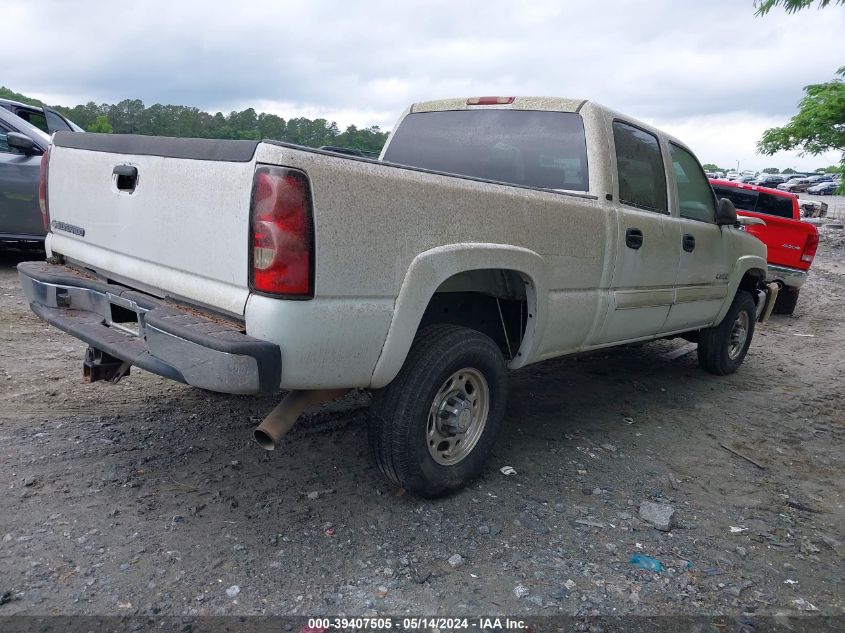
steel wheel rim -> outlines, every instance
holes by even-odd
[[[490,402],[490,391],[487,381],[481,372],[472,368],[463,368],[450,375],[443,383],[434,398],[428,416],[426,434],[426,441],[429,453],[436,463],[446,466],[453,466],[467,457],[475,447],[483,433],[488,418]]]
[[[741,311],[737,316],[730,333],[728,355],[731,360],[736,360],[741,354],[747,340],[750,321],[747,312]]]

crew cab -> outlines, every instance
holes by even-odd
[[[773,308],[774,313],[792,314],[797,304],[800,290],[806,280],[818,246],[818,231],[814,225],[801,221],[801,213],[797,196],[780,190],[728,181],[710,179],[717,196],[731,200],[740,216],[761,218],[766,223],[745,226],[747,232],[759,238],[767,247],[768,274],[767,281],[776,283],[781,287]]]
[[[508,372],[545,359],[639,341],[679,335],[698,342],[698,361],[705,370],[720,375],[736,372],[747,353],[758,314],[765,316],[775,293],[765,295],[765,246],[741,229],[731,201],[717,199],[696,157],[679,139],[589,100],[539,97],[477,97],[415,103],[402,114],[378,160],[275,142],[57,133],[45,164],[44,215],[52,229],[47,238],[48,261],[19,264],[21,285],[33,311],[42,319],[90,344],[83,371],[89,380],[122,378],[133,365],[206,390],[245,394],[291,390],[254,432],[261,446],[273,448],[305,407],[357,387],[374,390],[368,434],[377,465],[389,479],[420,495],[435,496],[456,489],[479,473],[505,418]]]

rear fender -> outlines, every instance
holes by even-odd
[[[381,353],[374,369],[371,385],[375,389],[385,386],[398,374],[410,349],[424,313],[434,294],[444,281],[457,274],[471,270],[498,269],[512,270],[520,274],[526,282],[526,293],[530,315],[519,353],[509,365],[513,368],[520,367],[532,360],[535,342],[541,338],[546,319],[548,294],[545,284],[545,264],[543,258],[534,251],[514,246],[488,243],[458,243],[434,248],[420,254],[412,261],[403,281],[395,306],[393,318]]]

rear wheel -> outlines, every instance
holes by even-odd
[[[406,489],[425,497],[434,497],[458,489],[479,474],[503,422],[507,395],[507,379],[505,363],[499,348],[489,337],[472,329],[450,325],[438,325],[426,328],[419,333],[400,372],[391,384],[374,394],[370,419],[369,438],[376,462],[383,474]]]
[[[773,313],[778,314],[790,315],[794,312],[799,296],[800,289],[787,286],[785,286],[779,290],[773,309]]]
[[[707,371],[719,375],[726,375],[735,372],[745,358],[753,336],[756,316],[756,307],[751,294],[745,291],[738,291],[725,317],[719,325],[700,331],[698,350],[698,358],[700,366]]]

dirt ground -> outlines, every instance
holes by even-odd
[[[386,484],[370,460],[364,427],[368,395],[360,392],[304,418],[277,452],[267,453],[252,442],[251,429],[278,399],[214,395],[137,371],[117,385],[82,383],[83,344],[40,322],[23,302],[13,265],[27,257],[7,254],[0,261],[0,570],[0,614],[311,614],[534,614],[742,614],[752,617],[780,614],[845,614],[845,527],[843,458],[845,350],[845,251],[823,245],[793,317],[776,317],[758,329],[745,364],[735,376],[715,377],[698,369],[693,345],[677,339],[543,363],[513,374],[506,430],[480,480],[450,498],[424,502]],[[639,505],[648,499],[674,507],[676,527],[665,533],[639,519]],[[661,560],[662,572],[645,571],[628,562],[635,553]],[[722,444],[758,462],[761,468],[723,448]]]

